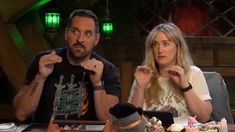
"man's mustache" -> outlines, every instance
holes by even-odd
[[[76,43],[73,45],[74,47],[79,46],[85,49],[86,48],[83,44],[79,43]]]

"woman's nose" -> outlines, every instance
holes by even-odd
[[[162,46],[160,43],[158,46],[158,52],[161,52],[163,47]]]

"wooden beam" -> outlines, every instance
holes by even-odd
[[[1,42],[0,55],[0,67],[2,68],[8,79],[14,88],[14,91],[18,91],[22,85],[22,84],[26,70],[26,65],[23,58],[16,47],[15,47],[14,43],[9,34],[4,23],[1,20],[0,23],[0,38]]]
[[[4,23],[5,22],[14,21],[27,13],[32,10],[37,8],[37,7],[41,6],[46,3],[52,0],[0,0],[0,16]]]

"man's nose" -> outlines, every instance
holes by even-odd
[[[77,41],[82,42],[84,41],[84,33],[79,33],[77,36]]]

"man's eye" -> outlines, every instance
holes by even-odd
[[[93,33],[91,32],[85,32],[86,36],[90,36],[89,37],[93,35]]]
[[[71,31],[75,34],[78,34],[78,30],[73,30]]]

